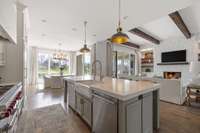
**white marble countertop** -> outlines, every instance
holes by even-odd
[[[160,86],[160,84],[155,83],[151,81],[147,81],[143,80],[139,81],[134,81],[122,79],[118,79],[106,77],[102,80],[104,81],[95,81],[94,83],[88,82],[88,85],[87,82],[80,82],[83,81],[90,81],[93,79],[92,76],[76,76],[72,77],[68,77],[64,79],[70,81],[78,82],[86,86],[90,87],[90,89],[103,93],[123,101],[131,99],[140,95],[143,94],[153,91],[158,90]]]
[[[85,75],[87,76],[74,76],[64,77],[64,80],[76,82],[84,81],[88,81],[93,80],[93,76],[89,75]]]
[[[127,100],[131,99],[140,95],[143,94],[153,91],[158,90],[160,86],[160,84],[155,83],[151,81],[143,81],[145,80],[138,81],[134,81],[122,79],[106,78],[105,77],[102,83],[96,83],[90,86],[91,88],[92,89],[97,91],[100,92],[104,93],[120,100],[126,101]]]

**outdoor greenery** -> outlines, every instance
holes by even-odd
[[[60,68],[61,66],[64,67],[63,74],[65,75],[69,74],[69,60],[65,60],[61,61],[59,60],[55,60],[52,58],[52,54],[40,53],[39,52],[38,59],[38,77],[39,79],[43,79],[44,75],[51,74],[60,74]]]
[[[46,76],[48,73],[48,69],[44,67],[40,66],[38,70],[38,76],[39,78],[43,78],[45,74]],[[52,74],[60,74],[60,68],[56,67],[52,68],[50,70],[51,75]],[[63,73],[65,75],[69,74],[69,67],[68,66],[64,68]]]
[[[91,73],[91,58],[90,54],[85,54],[83,57],[83,62],[84,60],[83,64],[84,72],[83,70],[84,74],[85,75],[90,75]]]
[[[38,81],[41,82],[43,81],[43,77],[48,74],[53,74],[57,75],[60,74],[60,68],[64,67],[63,71],[63,75],[66,75],[70,73],[69,70],[69,60],[57,60],[53,59],[53,55],[50,53],[39,53],[38,56]],[[90,75],[91,73],[91,58],[90,54],[85,54],[83,57],[83,63],[84,73],[82,74],[86,75]]]

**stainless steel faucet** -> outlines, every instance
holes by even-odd
[[[94,80],[96,80],[96,64],[99,63],[100,69],[100,76],[99,74],[100,78],[100,80],[101,82],[103,78],[102,71],[102,65],[101,61],[97,60],[95,60],[92,64],[92,75],[94,76]]]

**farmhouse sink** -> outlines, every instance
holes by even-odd
[[[92,92],[90,88],[90,86],[101,82],[99,81],[93,80],[90,80],[86,81],[81,81],[76,84],[76,92],[77,92],[83,95],[84,96],[85,96],[89,98],[93,97],[92,96]]]

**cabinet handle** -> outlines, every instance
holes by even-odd
[[[80,99],[80,103],[83,104],[84,104],[84,100],[82,99]]]
[[[82,104],[81,112],[82,117],[84,114],[84,101],[85,100],[81,99],[81,106]]]
[[[114,102],[105,98],[101,96],[99,96],[95,94],[93,94],[93,96],[102,101],[112,104],[116,104],[116,102]]]
[[[143,95],[141,95],[138,97],[138,101],[139,100],[143,99]]]

